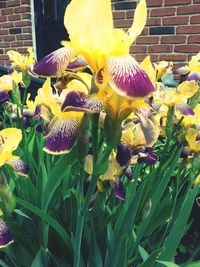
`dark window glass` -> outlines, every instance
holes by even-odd
[[[61,47],[60,41],[64,40],[68,40],[68,35],[63,23],[63,19],[66,6],[69,4],[70,0],[34,0],[35,14],[35,20],[36,38],[36,42],[37,56],[38,60],[42,58],[49,53]]]

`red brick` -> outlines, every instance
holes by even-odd
[[[187,57],[186,55],[174,54],[164,54],[159,56],[159,60],[174,61],[182,61],[186,62],[187,58]]]
[[[170,45],[156,45],[152,46],[148,46],[148,53],[155,53],[168,52],[172,52],[173,47]]]
[[[15,49],[20,53],[25,54],[27,54],[27,48],[25,48],[21,47],[23,48],[19,48]]]
[[[170,44],[179,43],[185,43],[186,41],[186,36],[181,36],[177,35],[175,36],[162,36],[161,39],[161,43],[169,43],[167,44],[172,43]]]
[[[23,33],[32,33],[32,28],[30,27],[26,27],[22,29],[23,31]]]
[[[175,15],[176,9],[177,8],[158,8],[160,9],[155,9],[151,10],[151,17],[159,17],[166,16]]]
[[[131,45],[130,52],[131,53],[136,54],[140,53],[139,54],[143,53],[147,53],[147,46],[141,46],[133,45],[132,47]]]
[[[5,48],[10,47],[10,43],[6,42],[7,43],[1,42],[1,48]]]
[[[4,22],[7,21],[7,16],[0,16],[0,22]]]
[[[20,6],[22,7],[18,7],[14,8],[14,12],[17,13],[23,13],[30,12],[30,7],[28,6]]]
[[[113,18],[116,19],[125,19],[125,12],[121,11],[116,12],[118,11],[114,12],[113,13]]]
[[[24,4],[30,4],[30,0],[21,0],[21,3]]]
[[[33,42],[31,41],[24,41],[23,45],[26,46],[32,46],[33,44]]]
[[[189,36],[188,39],[188,43],[191,44],[200,43],[200,35],[196,35],[194,36]]]
[[[11,28],[15,25],[14,24],[13,22],[5,22],[7,23],[2,23],[1,26],[1,28]]]
[[[8,30],[6,29],[0,29],[0,35],[7,35],[8,34]]]
[[[13,8],[9,8],[9,10],[7,7],[6,9],[2,9],[1,12],[2,15],[8,15],[13,14]]]
[[[136,44],[158,44],[159,42],[159,37],[153,36],[147,36],[145,37],[141,36],[143,37],[138,37],[136,40]]]
[[[31,26],[31,21],[17,21],[19,22],[15,22],[15,26],[18,27]]]
[[[200,3],[200,0],[193,0],[193,2],[194,4],[199,3]]]
[[[118,20],[114,21],[114,27],[117,28],[127,28],[131,27],[132,23],[132,20]]]
[[[194,52],[192,53],[196,53],[200,51],[200,45],[178,45],[180,46],[175,46],[174,48],[174,52],[189,53]]]
[[[28,34],[24,34],[22,35],[15,36],[17,37],[17,40],[32,40],[32,35]]]
[[[200,11],[200,5],[191,5],[189,6],[178,7],[177,9],[177,13],[178,15],[185,14],[193,14],[198,13],[199,15]]]
[[[0,60],[8,60],[9,57],[6,55],[0,55]]]
[[[134,11],[132,10],[130,11],[126,11],[126,18],[128,18],[133,19],[134,15]]]
[[[147,21],[146,26],[160,26],[161,24],[161,18],[160,18],[154,17],[156,18],[148,18]]]
[[[11,47],[18,47],[23,46],[23,41],[14,41],[16,42],[11,42]]]
[[[135,55],[136,60],[139,62],[140,62],[147,56],[145,55]],[[151,57],[151,61],[154,62],[158,61],[158,55],[151,54],[150,57]]]
[[[200,26],[193,26],[189,25],[191,26],[181,26],[176,28],[176,33],[179,34],[187,33],[189,34],[191,33],[195,34],[196,33],[200,33]]]
[[[18,6],[20,5],[20,0],[15,0],[11,1],[7,1],[7,7]]]
[[[21,16],[17,14],[18,15],[9,15],[8,17],[8,21],[17,21],[21,19]]]
[[[22,19],[27,19],[31,20],[31,14],[27,13],[29,14],[22,14]]]
[[[145,27],[142,32],[141,35],[141,36],[145,36],[149,34],[148,33],[149,31],[147,27]]]
[[[163,2],[163,0],[147,0],[147,6],[149,7],[153,7],[162,6]]]
[[[188,17],[186,16],[182,17],[175,17],[163,18],[163,25],[180,25],[184,24],[182,25],[188,24],[189,20],[189,15]]]
[[[15,36],[6,36],[2,39],[4,39],[4,41],[10,41],[8,42],[12,41],[15,41]]]
[[[191,16],[190,19],[190,23],[193,24],[200,24],[200,16],[198,15],[194,16]]]
[[[167,6],[174,5],[178,5],[191,4],[192,0],[164,0],[164,5]]]

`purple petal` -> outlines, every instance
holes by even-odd
[[[13,242],[14,241],[12,236],[11,233],[6,225],[6,223],[2,220],[0,220],[0,248],[6,247],[7,246]]]
[[[122,182],[118,180],[118,181],[115,182],[113,186],[114,193],[116,197],[123,201],[125,201],[125,195],[123,187]]]
[[[146,157],[142,157],[138,159],[138,163],[140,164],[141,163],[145,163],[149,165],[153,165],[153,164],[157,163],[158,159],[158,156],[157,155],[152,152],[154,151],[150,151],[146,153]]]
[[[126,173],[124,173],[127,178],[131,181],[133,180],[133,176],[132,172],[131,167],[128,167],[125,172]]]
[[[71,62],[67,65],[67,69],[74,69],[72,70],[76,69],[83,68],[87,66],[88,64],[86,60],[82,57],[80,57],[75,60]]]
[[[65,112],[68,111],[77,111],[93,113],[100,113],[101,110],[102,112],[104,105],[102,101],[101,101],[97,98],[92,96],[88,96],[82,92],[72,91],[68,93],[64,102],[61,108],[61,110]]]
[[[43,150],[51,154],[62,154],[70,152],[76,140],[76,137],[79,124],[77,119],[75,118],[68,118],[64,119],[54,118],[50,124],[49,126],[48,133],[46,136],[46,143]]]
[[[190,73],[187,78],[188,81],[198,81],[200,78],[200,73],[194,72],[190,72]]]
[[[121,166],[125,166],[130,162],[132,155],[132,151],[131,147],[127,144],[123,143],[121,143],[117,145],[117,150],[116,159],[120,166],[123,167]]]
[[[193,115],[195,114],[192,109],[189,105],[183,102],[182,103],[178,103],[176,106],[176,109],[182,114],[187,116],[188,115]]]
[[[117,93],[123,96],[125,96],[133,98],[137,97],[141,98],[142,97],[146,97],[156,90],[155,89],[152,84],[147,74],[143,71],[138,63],[134,58],[129,55],[123,57],[115,56],[109,57],[107,60],[107,65],[108,77],[110,85]]]
[[[29,69],[30,74],[38,76],[47,77],[51,76],[52,77],[56,77],[62,74],[62,73],[66,68],[66,67],[72,59],[76,56],[76,52],[74,49],[67,47],[63,47],[61,48],[56,50],[45,57]]]
[[[189,73],[189,69],[188,66],[185,66],[181,67],[177,69],[172,71],[173,74],[176,75],[185,75]]]
[[[15,158],[11,160],[7,163],[10,165],[11,165],[11,166],[15,172],[22,176],[24,176],[28,177],[28,173],[30,169],[30,167],[24,162],[18,158]]]
[[[198,133],[196,137],[196,142],[200,142],[200,133]]]
[[[0,92],[0,104],[5,102],[6,101],[10,100],[9,99],[9,95],[7,91],[3,90],[1,91]]]

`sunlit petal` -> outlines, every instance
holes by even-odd
[[[45,57],[37,63],[29,68],[29,70],[30,74],[38,76],[47,77],[57,77],[57,76],[62,74],[62,73],[66,68],[69,63],[77,54],[77,53],[73,48],[67,47],[63,47],[61,48],[56,50]]]
[[[11,152],[15,150],[18,146],[20,142],[22,139],[22,133],[20,129],[14,128],[7,128],[0,131],[0,146],[2,151],[5,152]]]
[[[79,124],[77,119],[75,118],[69,118],[64,119],[54,118],[52,122],[50,123],[47,135],[46,136],[46,142],[43,150],[51,154],[64,154],[70,152],[76,140],[76,137]]]
[[[147,10],[146,1],[144,0],[140,0],[139,4],[137,6],[134,14],[134,18],[132,26],[128,31],[128,33],[131,39],[134,41],[137,36],[140,35],[146,23],[147,17]]]
[[[128,56],[121,57],[115,56],[109,57],[107,60],[107,67],[109,83],[112,88],[120,95],[134,98],[136,97],[141,98],[146,97],[151,94],[155,90],[147,74],[142,70],[140,66],[134,58],[128,55]]]
[[[191,150],[195,152],[199,152],[200,150],[200,142],[198,140],[198,134],[199,134],[198,130],[191,128],[189,128],[185,137],[188,143]]]
[[[177,87],[177,91],[185,96],[185,98],[189,98],[193,96],[198,90],[198,84],[194,81],[186,81],[182,83]]]

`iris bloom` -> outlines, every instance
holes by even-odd
[[[70,63],[78,55],[82,55],[89,65],[94,75],[94,81],[100,92],[100,97],[107,106],[112,119],[123,120],[124,116],[130,114],[131,110],[130,101],[134,98],[144,98],[150,95],[155,90],[149,78],[136,61],[129,53],[130,47],[137,37],[142,31],[145,25],[147,16],[146,0],[141,0],[136,8],[134,20],[131,28],[126,32],[120,29],[113,29],[113,23],[111,5],[111,0],[100,0],[96,1],[90,0],[85,1],[79,0],[72,0],[66,10],[64,18],[64,23],[70,38],[70,42],[64,42],[65,47],[59,49],[44,58],[30,69],[30,73],[40,76],[57,76],[61,75],[65,68],[71,64],[75,65],[76,60]],[[77,21],[77,14],[79,14],[79,18]]]
[[[92,97],[83,92],[87,90],[86,84],[84,90],[82,85],[82,91],[72,91],[69,89],[63,90],[61,95],[53,94],[51,86],[50,79],[47,79],[41,89],[39,89],[38,94],[35,100],[34,105],[41,105],[46,107],[50,111],[49,118],[50,120],[45,138],[46,138],[46,142],[44,147],[44,151],[51,154],[62,154],[70,152],[72,148],[76,141],[77,137],[78,130],[83,118],[84,112],[89,113],[99,113],[103,107],[103,103],[98,100],[98,98]],[[73,86],[77,88],[77,85],[75,86],[75,79],[73,82]],[[80,82],[78,79],[78,85]]]
[[[30,55],[22,55],[18,52],[13,50],[8,51],[7,53],[9,57],[12,62],[11,64],[14,66],[18,67],[21,71],[26,72],[28,67],[29,66],[35,64],[35,62],[33,50],[30,46],[27,50],[29,54]]]
[[[5,222],[1,219],[0,220],[0,248],[2,248],[6,247],[12,243],[14,242],[14,241],[9,229],[8,228]]]
[[[13,71],[12,73],[7,75],[2,75],[4,76],[0,77],[0,103],[2,103],[8,100],[9,99],[9,95],[8,93],[12,90],[13,90],[15,86],[22,82],[22,73],[18,73],[17,71]]]
[[[186,135],[185,137],[188,143],[190,149],[195,152],[200,152],[200,134],[199,130],[191,128],[190,127],[187,131]]]
[[[16,150],[22,138],[22,133],[20,129],[14,128],[7,128],[0,131],[0,167],[4,165],[4,164],[8,164],[12,167],[15,172],[26,177],[29,169],[28,167],[25,163],[21,161],[19,157],[15,156],[12,154],[14,150]]]
[[[198,81],[200,78],[200,51],[197,55],[193,56],[191,60],[189,61],[188,65],[182,67],[178,69],[173,71],[174,74],[188,75],[187,78],[187,80],[192,81],[190,80]]]

